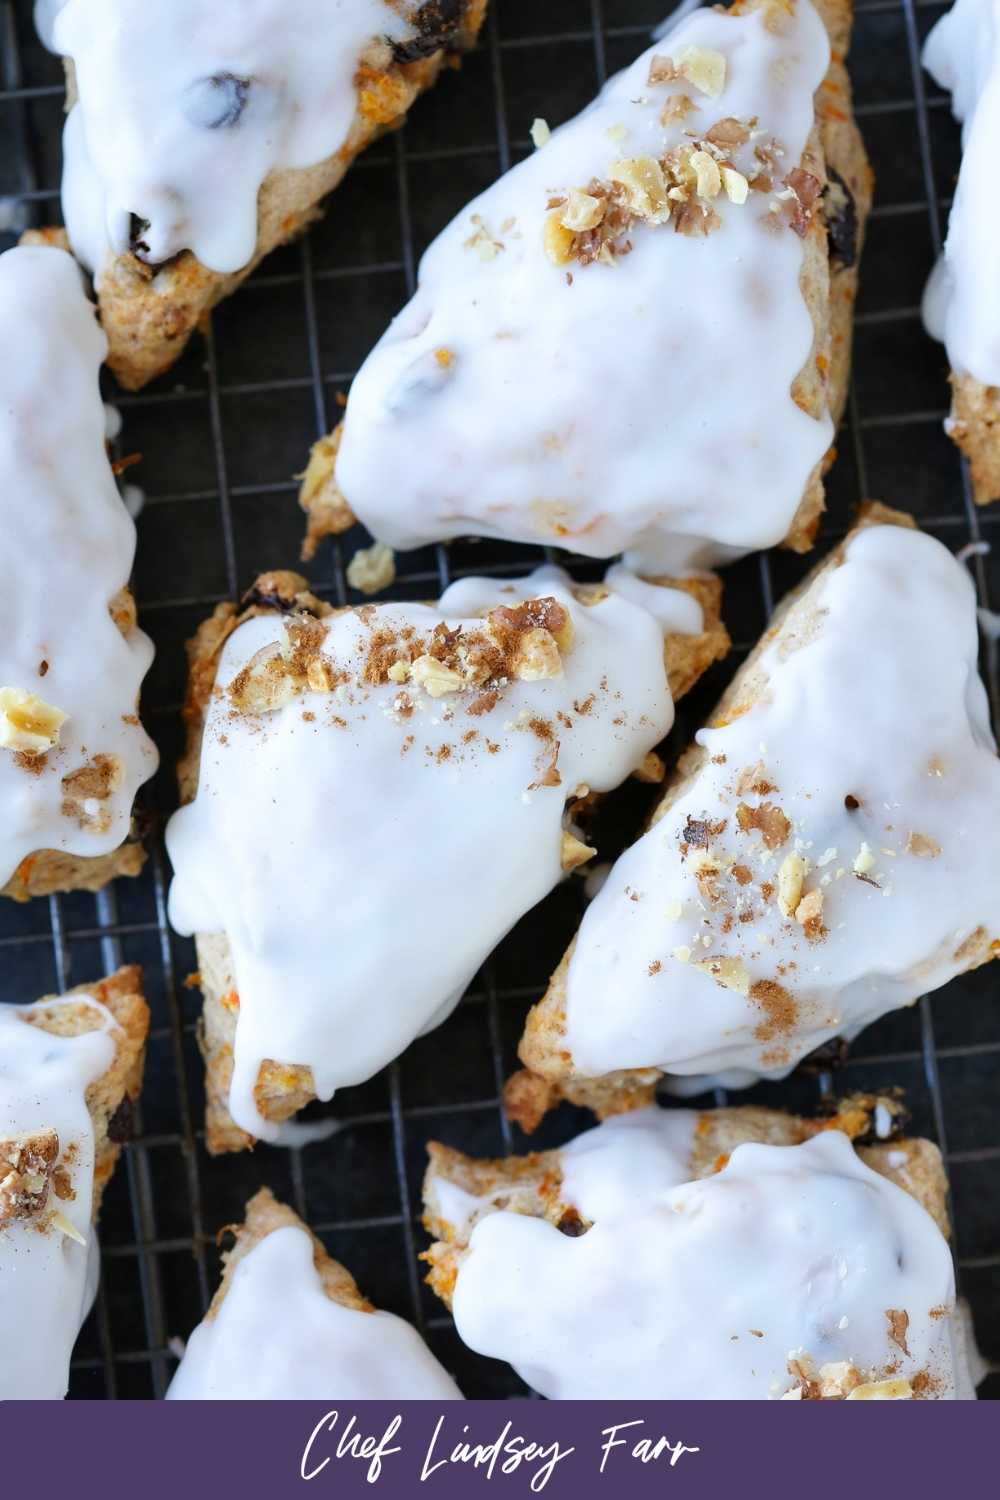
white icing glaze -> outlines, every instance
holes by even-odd
[[[993,187],[996,142],[1000,137],[1000,0],[958,0],[936,24],[926,40],[922,62],[940,86],[951,91],[953,112],[962,125],[963,157],[951,213],[944,252],[927,285],[923,311],[928,333],[945,343],[951,367],[988,385],[1000,385],[1000,285],[995,274],[996,249],[1000,236],[1000,202]]]
[[[351,387],[336,470],[337,483],[354,511],[379,539],[398,549],[469,533],[561,545],[600,558],[630,549],[641,571],[669,570],[776,543],[785,537],[809,477],[831,440],[830,419],[815,420],[794,405],[789,388],[810,353],[814,331],[799,289],[803,245],[795,233],[765,228],[771,196],[753,192],[743,205],[713,200],[723,225],[708,237],[687,237],[666,226],[637,225],[631,253],[614,265],[569,266],[552,265],[542,247],[549,196],[606,176],[616,159],[654,155],[727,117],[759,118],[761,135],[732,153],[737,166],[754,177],[754,144],[773,135],[785,146],[779,174],[797,165],[813,122],[813,93],[828,66],[828,36],[811,4],[802,0],[787,36],[768,32],[759,12],[738,18],[703,9],[681,21],[668,40],[670,56],[692,46],[717,50],[728,60],[727,86],[717,99],[681,84],[648,84],[652,48],[610,83],[592,105],[481,195],[437,239],[422,258],[419,289],[368,358]],[[665,98],[685,88],[699,106],[682,124],[658,122]],[[489,260],[477,254],[476,232],[503,246]]]
[[[393,1314],[345,1307],[327,1297],[313,1261],[312,1243],[303,1229],[287,1225],[271,1232],[239,1262],[221,1306],[194,1330],[166,1397],[175,1400],[461,1400],[461,1393],[411,1325]]]
[[[109,602],[128,581],[135,548],[135,529],[118,494],[104,445],[105,413],[98,388],[98,371],[107,347],[73,261],[63,251],[47,248],[17,248],[0,257],[0,347],[18,352],[0,371],[0,529],[7,553],[6,584],[0,595],[0,686],[34,694],[67,715],[56,747],[27,766],[12,748],[0,748],[0,887],[25,856],[44,848],[92,856],[113,850],[127,837],[135,790],[156,770],[156,752],[135,716],[140,683],[152,659],[152,644],[137,628],[125,639],[108,613]],[[86,828],[77,816],[63,813],[63,779],[98,755],[117,758],[120,774],[108,797],[87,810]]]
[[[569,1171],[563,1193],[571,1202],[581,1161],[587,1162],[585,1199],[602,1212],[586,1233],[573,1239],[543,1220],[506,1211],[488,1214],[477,1223],[457,1274],[453,1310],[460,1337],[478,1353],[507,1360],[541,1394],[558,1399],[776,1399],[795,1386],[788,1358],[807,1356],[816,1368],[846,1360],[875,1379],[891,1365],[906,1379],[926,1370],[938,1399],[955,1397],[949,1319],[939,1312],[955,1303],[952,1264],[947,1245],[929,1215],[910,1195],[865,1167],[841,1132],[827,1132],[798,1147],[741,1144],[720,1173],[699,1182],[684,1182],[673,1138],[687,1124],[646,1111],[636,1122],[604,1124],[563,1153]],[[890,1338],[889,1309],[907,1313],[906,1353]],[[665,1172],[659,1186],[650,1165],[660,1154]],[[661,1130],[669,1137],[660,1149],[654,1137]]]
[[[257,198],[262,183],[272,171],[316,165],[343,146],[356,109],[355,75],[363,52],[380,36],[400,41],[415,34],[404,16],[411,6],[394,7],[379,0],[184,0],[67,0],[49,28],[56,49],[74,60],[78,99],[67,120],[64,137],[63,212],[75,252],[94,271],[108,254],[128,250],[131,214],[145,221],[143,258],[154,265],[187,248],[215,272],[236,272],[251,259],[257,239]]]
[[[20,1018],[54,1007],[0,1005],[0,1137],[53,1128],[59,1136],[60,1162],[66,1165],[75,1198],[58,1201],[51,1193],[42,1214],[9,1223],[0,1233],[0,1399],[61,1399],[66,1392],[71,1351],[96,1291],[96,1234],[91,1222],[94,1160],[94,1133],[85,1101],[85,1089],[108,1069],[114,1059],[113,1016],[95,1001],[90,1001],[103,1019],[99,1028],[76,1037],[54,1036]],[[41,1218],[52,1209],[60,1210],[85,1243],[78,1242],[52,1225],[40,1229]]]
[[[686,594],[628,581],[621,569],[610,571],[606,598],[589,606],[576,601],[565,574],[550,567],[514,583],[470,577],[451,585],[436,607],[399,603],[346,612],[330,619],[322,654],[351,677],[332,694],[310,693],[267,715],[236,715],[224,693],[217,693],[207,715],[197,799],[173,817],[166,836],[176,875],[170,893],[171,922],[183,933],[226,931],[232,947],[239,1002],[231,1111],[239,1124],[257,1136],[275,1135],[255,1110],[251,1091],[263,1059],[310,1065],[320,1098],[369,1077],[449,1012],[485,957],[514,922],[558,883],[564,805],[581,783],[601,792],[620,784],[668,729],[674,717],[663,664],[663,631],[699,629],[701,610]],[[439,621],[475,632],[486,610],[540,597],[555,598],[571,616],[575,636],[558,676],[534,681],[510,680],[488,711],[468,713],[474,692],[432,699],[409,684],[358,685],[374,633],[414,628],[427,637]],[[257,651],[284,638],[284,622],[271,613],[241,624],[222,651],[216,685],[223,690]],[[558,785],[539,785],[553,750],[545,725],[558,737]]]
[[[789,655],[779,637],[759,662],[769,681],[752,708],[724,727],[704,729],[696,737],[709,754],[695,781],[662,819],[620,858],[584,916],[568,972],[566,1042],[578,1071],[596,1076],[623,1067],[659,1067],[674,1075],[720,1074],[733,1086],[763,1074],[780,1076],[811,1049],[838,1033],[852,1034],[891,1009],[909,1004],[968,966],[959,949],[980,928],[997,937],[1000,887],[993,832],[1000,824],[1000,776],[977,659],[975,600],[968,574],[935,539],[896,527],[872,527],[850,541],[845,561],[822,578],[815,634]],[[820,891],[825,938],[810,943],[799,920],[786,919],[762,885],[776,887],[787,856],[797,850],[805,865],[803,894]],[[758,830],[739,831],[737,809],[770,803],[792,822],[787,841],[769,851]],[[726,825],[711,835],[708,854],[719,866],[717,877],[695,873],[706,850],[685,846],[687,820]],[[725,986],[698,964],[723,958],[741,966]],[[741,774],[759,766],[773,791],[737,790]],[[746,994],[747,982],[780,984],[788,998],[766,991]]]

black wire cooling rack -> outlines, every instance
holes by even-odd
[[[559,123],[585,104],[603,79],[640,52],[671,0],[493,0],[479,49],[413,109],[409,124],[360,159],[309,236],[270,257],[167,376],[137,396],[107,392],[124,416],[122,451],[143,454],[135,586],[143,624],[158,648],[144,696],[144,716],[161,749],[162,771],[141,799],[159,826],[174,806],[186,637],[218,600],[239,594],[266,567],[295,566],[302,529],[294,479],[313,440],[327,430],[356,367],[411,290],[420,251],[466,200],[528,151],[532,118]],[[435,1137],[479,1155],[524,1148],[498,1107],[527,1007],[541,992],[580,916],[583,882],[573,878],[520,923],[486,964],[452,1019],[365,1086],[341,1092],[329,1108],[342,1127],[324,1144],[212,1160],[204,1150],[201,1068],[193,1037],[199,999],[183,982],[196,965],[192,946],[169,931],[164,914],[168,869],[158,836],[142,877],[101,892],[0,907],[1,998],[23,1002],[95,977],[126,961],[143,964],[153,1016],[139,1128],[104,1199],[102,1288],[74,1356],[71,1393],[79,1397],[161,1397],[176,1362],[176,1347],[202,1316],[217,1279],[216,1233],[263,1183],[296,1207],[377,1304],[412,1318],[470,1397],[524,1393],[508,1367],[470,1355],[421,1279],[420,1187],[426,1140]],[[1000,508],[975,512],[959,457],[941,430],[947,402],[945,359],[919,324],[919,294],[940,244],[960,152],[948,103],[918,66],[920,43],[945,6],[910,0],[858,0],[851,65],[860,120],[879,181],[858,296],[853,384],[819,550],[844,533],[854,503],[870,495],[907,509],[955,551],[970,541],[993,542],[994,552],[970,557],[983,606],[1000,599]],[[961,1290],[972,1305],[980,1345],[995,1367],[980,1392],[1000,1396],[1000,1010],[992,965],[866,1030],[837,1074],[800,1074],[740,1097],[810,1110],[823,1090],[903,1086],[919,1132],[939,1141],[948,1168]],[[34,38],[30,0],[0,0],[0,249],[27,227],[58,221],[62,69]],[[725,615],[737,648],[681,707],[667,753],[683,746],[764,624],[772,604],[809,564],[786,553],[747,559],[726,572]],[[468,572],[516,575],[539,560],[537,549],[464,541],[399,557],[398,597],[426,598]],[[600,821],[601,858],[611,857],[637,831],[650,791],[631,785],[615,796]],[[306,567],[313,588],[338,603],[352,600],[344,565],[364,537],[359,528]],[[569,1138],[587,1118],[565,1107],[540,1132],[543,1146]],[[996,642],[983,649],[995,723],[1000,723]]]

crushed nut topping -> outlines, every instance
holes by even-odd
[[[804,859],[798,853],[788,853],[778,871],[778,904],[783,916],[787,918],[793,917],[802,898],[806,868]]]
[[[908,1379],[901,1377],[893,1377],[881,1381],[861,1383],[848,1393],[846,1400],[905,1400],[914,1399],[914,1391]]]
[[[58,708],[45,702],[35,694],[15,687],[0,687],[0,746],[28,756],[43,755],[57,745],[61,728],[69,716]]]
[[[941,854],[941,846],[936,840],[929,836],[916,832],[910,832],[906,846],[906,852],[920,858],[935,858]]]
[[[42,1211],[47,1197],[49,1184],[59,1151],[59,1140],[55,1129],[47,1128],[28,1134],[0,1138],[0,1227],[7,1223],[32,1217]]]
[[[909,1315],[905,1310],[887,1309],[885,1314],[889,1324],[889,1337],[901,1350],[905,1355],[909,1355],[906,1337],[909,1325]]]

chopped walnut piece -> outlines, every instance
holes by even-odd
[[[568,873],[586,863],[596,855],[597,850],[587,845],[570,833],[563,830],[561,837],[561,868]]]
[[[715,123],[706,133],[705,139],[714,145],[728,147],[743,145],[750,139],[750,130],[743,122],[733,117],[726,117]]]
[[[913,1399],[913,1390],[909,1381],[902,1377],[893,1377],[885,1380],[860,1384],[854,1387],[844,1399],[848,1400],[884,1400]]]
[[[671,95],[662,106],[659,117],[661,124],[665,125],[675,122],[681,122],[697,107],[687,93],[677,93]]]
[[[889,1324],[889,1336],[892,1342],[896,1344],[905,1355],[909,1355],[906,1337],[909,1324],[909,1314],[904,1310],[888,1309],[885,1314]]]
[[[745,176],[733,167],[723,166],[721,170],[722,185],[729,200],[738,205],[745,203],[749,192],[749,185]]]
[[[718,164],[708,152],[703,150],[694,150],[690,157],[690,165],[695,174],[697,195],[701,198],[711,199],[717,196],[721,190],[722,180]]]
[[[528,630],[521,636],[511,662],[511,675],[518,680],[533,681],[555,678],[562,674],[562,662],[558,646],[552,634],[540,627]]]
[[[569,191],[565,204],[562,208],[560,222],[564,228],[575,233],[596,228],[603,221],[607,208],[607,199],[574,188]]]
[[[69,716],[58,708],[45,702],[35,694],[15,687],[0,687],[0,746],[28,756],[43,755],[57,745],[61,728]]]
[[[786,842],[791,831],[791,825],[787,817],[776,805],[769,802],[764,802],[754,809],[743,803],[738,804],[736,811],[737,824],[741,832],[745,833],[755,829],[761,832],[765,846],[769,849],[777,849]]]
[[[461,690],[464,685],[463,677],[454,669],[430,655],[424,654],[413,661],[410,671],[412,680],[425,690],[432,698],[438,698]]]
[[[836,1361],[821,1366],[818,1373],[819,1398],[827,1400],[834,1399],[845,1399],[848,1393],[861,1383],[860,1373],[854,1365],[847,1361]]]
[[[572,257],[574,238],[573,231],[565,227],[562,221],[562,211],[558,207],[547,215],[544,225],[543,240],[545,251],[550,261],[555,265],[560,266],[566,264]]]
[[[372,595],[390,586],[396,575],[394,551],[387,546],[377,542],[369,548],[358,549],[354,554],[346,570],[347,583],[353,588],[367,595]],[[437,351],[442,354],[448,351]]]
[[[721,221],[713,209],[706,205],[694,202],[686,202],[675,216],[674,221],[675,231],[688,237],[706,236],[719,228]]]
[[[713,98],[717,97],[723,92],[726,80],[727,64],[725,56],[714,50],[690,45],[683,50],[676,62],[677,73],[701,92]]]
[[[911,832],[906,845],[906,852],[920,858],[935,858],[941,854],[941,846],[936,840],[929,836],[916,832]]]
[[[822,921],[823,903],[823,892],[815,888],[800,900],[794,912],[795,919],[802,928],[809,941],[814,942],[821,940],[827,933]]]
[[[609,169],[609,179],[621,185],[625,191],[627,206],[635,216],[655,224],[665,222],[670,217],[671,205],[667,195],[667,185],[662,166],[655,158],[647,156],[617,160]]]
[[[650,86],[675,80],[679,75],[672,59],[665,55],[655,54],[651,59],[647,81]]]
[[[227,690],[230,701],[237,711],[247,714],[269,713],[281,708],[302,691],[302,683],[297,681],[279,643],[273,642],[257,651],[231,681]]]
[[[49,1183],[59,1150],[59,1140],[55,1129],[45,1128],[32,1133],[0,1138],[0,1227],[13,1221],[32,1217],[42,1210],[47,1196]]]
[[[778,902],[781,913],[787,918],[793,917],[802,897],[806,869],[805,862],[799,854],[793,852],[786,855],[778,871]]]
[[[741,959],[732,957],[710,957],[695,962],[694,966],[711,976],[723,988],[733,990],[745,996],[749,994],[751,983],[750,975]]]

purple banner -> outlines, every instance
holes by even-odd
[[[997,1430],[990,1403],[949,1403],[933,1418],[934,1405],[906,1402],[851,1407],[841,1403],[476,1402],[439,1407],[422,1403],[362,1403],[326,1408],[308,1403],[89,1403],[0,1405],[3,1494],[77,1494],[98,1486],[103,1497],[150,1500],[241,1493],[276,1500],[297,1491],[307,1500],[324,1496],[445,1497],[544,1495],[559,1500],[674,1494],[695,1500],[802,1491],[815,1500],[852,1493],[926,1495],[945,1493],[966,1476],[992,1468]]]

